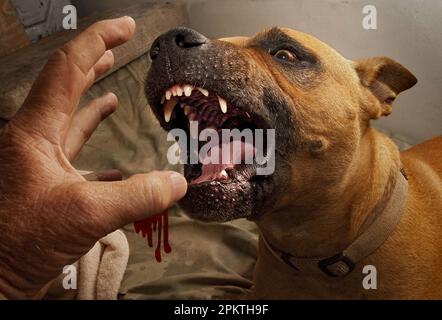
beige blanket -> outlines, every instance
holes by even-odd
[[[90,300],[117,300],[120,287],[127,265],[129,254],[129,246],[126,238],[124,234],[120,229],[99,240],[87,254],[74,264],[70,266],[66,266],[63,273],[56,279],[52,283],[45,298],[48,299],[67,299]]]

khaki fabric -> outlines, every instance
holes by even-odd
[[[186,217],[179,208],[170,209],[169,236],[173,252],[163,255],[163,262],[157,263],[154,257],[154,249],[149,247],[145,239],[134,233],[132,224],[124,228],[130,246],[130,254],[127,269],[122,282],[120,299],[157,299],[166,298],[199,299],[232,298],[241,297],[250,290],[253,269],[256,261],[258,232],[254,223],[244,220],[239,220],[224,224],[213,223],[207,224],[195,221]],[[144,94],[144,79],[149,66],[149,60],[146,55],[136,60],[94,85],[82,100],[81,106],[91,99],[110,91],[116,93],[120,102],[118,110],[101,124],[84,148],[74,164],[78,170],[91,170],[120,169],[126,177],[135,173],[166,169],[182,170],[181,166],[171,166],[167,161],[166,154],[169,143],[166,139],[166,135],[149,109]]]

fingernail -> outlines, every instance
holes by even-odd
[[[186,194],[187,188],[187,182],[183,175],[180,174],[176,172],[172,172],[169,174],[169,178],[171,182],[173,188],[175,201],[179,200],[180,199]]]
[[[114,104],[118,104],[118,98],[113,92],[109,92],[105,95],[109,102],[109,103]]]
[[[126,16],[122,17],[122,18],[128,21],[135,27],[136,25],[136,21],[130,16]]]
[[[116,111],[118,103],[118,99],[115,94],[110,92],[105,95],[106,103],[103,108],[102,113],[102,120],[103,120],[109,116],[114,112]]]

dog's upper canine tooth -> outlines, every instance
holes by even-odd
[[[221,110],[223,113],[227,113],[227,105],[226,101],[222,98],[218,96],[218,99]]]
[[[173,110],[177,103],[178,102],[174,99],[170,100],[168,100],[164,108],[164,118],[167,123],[170,121]]]
[[[187,97],[191,96],[193,90],[193,86],[189,85],[185,85],[183,88],[185,96]]]
[[[209,95],[209,94],[208,90],[198,87],[197,89],[205,96],[208,97]]]
[[[169,90],[168,89],[165,93],[165,96],[166,100],[170,100],[172,96],[172,92]]]

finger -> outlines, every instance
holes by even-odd
[[[87,75],[86,85],[84,89],[84,91],[86,91],[92,86],[94,82],[113,67],[115,60],[113,53],[111,50],[107,50],[94,66],[89,72]]]
[[[37,126],[42,126],[44,130],[39,130],[45,134],[47,130],[53,134],[54,130],[61,129],[71,115],[83,92],[91,82],[91,72],[99,74],[109,66],[103,68],[103,64],[97,64],[102,56],[106,60],[104,64],[108,66],[110,58],[109,53],[105,55],[106,51],[129,40],[135,32],[135,22],[130,16],[117,19],[100,21],[94,24],[85,31],[56,51],[49,59],[45,67],[34,84],[23,106],[19,111],[17,118],[32,119],[32,130]],[[30,121],[25,121],[25,128]]]
[[[184,177],[180,173],[163,171],[144,174],[136,175],[124,181],[114,182],[85,182],[81,188],[81,194],[76,198],[83,202],[78,207],[84,206],[89,211],[93,211],[91,219],[98,219],[97,223],[103,227],[102,233],[110,232],[127,224],[162,212],[185,195],[187,188],[187,183]]]
[[[102,121],[116,110],[118,104],[118,100],[115,94],[109,93],[101,97],[93,100],[86,106],[78,111],[74,116],[65,138],[63,149],[68,160],[72,160],[76,157],[83,146]]]
[[[72,62],[86,75],[97,62],[101,58],[105,51],[120,45],[128,41],[132,36],[135,30],[135,21],[129,17],[124,17],[116,19],[100,21],[94,24],[81,34],[69,42],[63,47],[61,49]]]
[[[93,172],[83,175],[84,178],[88,181],[118,181],[122,180],[122,173],[118,170],[107,170],[105,171]]]

